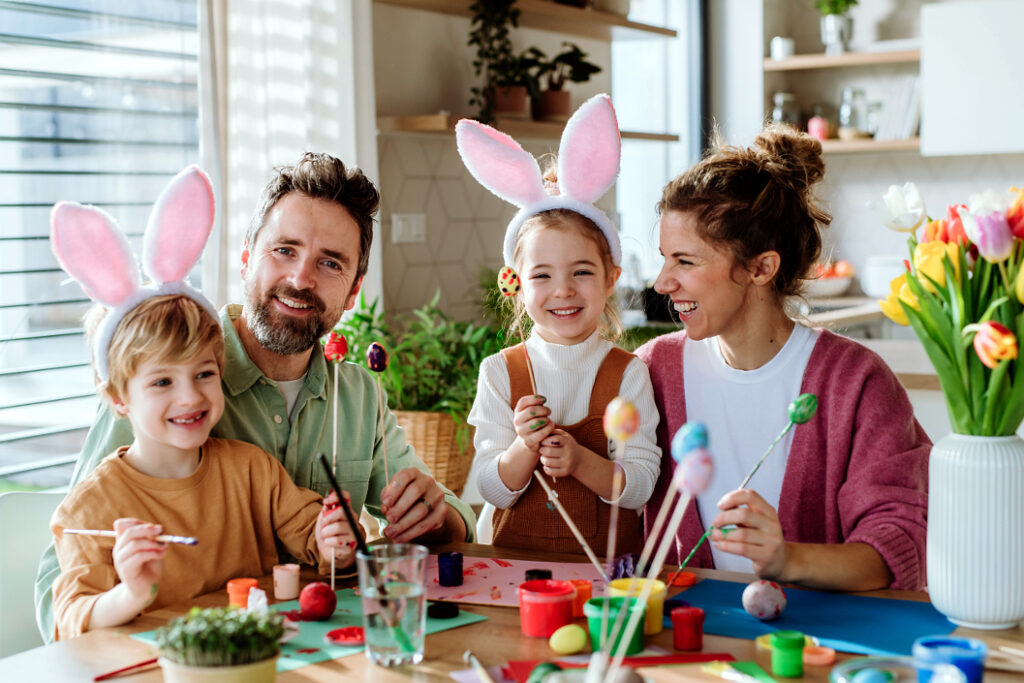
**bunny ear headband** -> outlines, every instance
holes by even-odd
[[[617,230],[605,213],[592,204],[612,186],[618,174],[621,151],[620,135],[614,110],[608,95],[597,95],[584,103],[568,121],[561,137],[558,158],[558,188],[553,195],[547,194],[537,161],[509,136],[491,127],[469,119],[461,119],[455,126],[458,151],[467,169],[489,191],[518,207],[519,211],[508,225],[504,239],[503,254],[506,265],[512,266],[516,236],[522,224],[533,215],[552,209],[566,209],[574,211],[592,220],[606,237],[614,264],[620,265],[621,251]]]
[[[112,336],[122,318],[131,310],[148,298],[165,295],[184,295],[196,301],[219,323],[217,311],[205,297],[187,283],[186,276],[199,258],[213,227],[215,207],[212,185],[208,177],[198,166],[192,165],[180,172],[162,191],[151,212],[143,240],[143,269],[153,284],[142,285],[137,261],[126,238],[110,215],[98,208],[65,201],[55,204],[51,213],[51,247],[62,268],[77,281],[91,299],[112,309],[104,318],[95,336],[93,354],[97,374],[104,383],[109,377],[107,354]]]

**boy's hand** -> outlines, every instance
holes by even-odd
[[[122,518],[114,521],[114,529],[117,535],[112,555],[114,567],[122,583],[132,596],[136,600],[144,607],[152,603],[158,591],[162,573],[162,564],[166,549],[166,544],[155,542],[154,537],[164,532],[161,526],[144,522],[133,518]]]
[[[323,560],[329,561],[333,552],[336,562],[336,566],[346,567],[351,565],[355,559],[356,538],[349,524],[344,511],[338,503],[337,495],[332,491],[324,500],[322,509],[318,517],[315,528],[315,535],[320,555]],[[343,491],[346,500],[346,504],[350,504],[350,497],[348,493]]]
[[[563,430],[554,428],[549,435],[540,443],[540,461],[545,474],[557,478],[571,476],[581,464],[582,460],[581,448],[572,436]]]
[[[541,442],[551,434],[555,428],[550,419],[550,409],[544,405],[546,398],[538,395],[528,395],[521,398],[515,407],[513,424],[518,438],[528,449],[539,452]]]

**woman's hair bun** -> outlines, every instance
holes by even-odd
[[[825,167],[822,155],[822,146],[819,140],[805,133],[801,133],[786,125],[771,125],[762,130],[754,140],[753,147],[759,167],[771,174],[778,181],[801,193],[823,178]]]

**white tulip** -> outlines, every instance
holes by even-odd
[[[890,186],[883,198],[884,204],[872,201],[868,203],[868,208],[873,212],[881,222],[891,229],[901,232],[913,232],[924,222],[926,215],[923,200],[915,184],[909,181],[901,187],[897,185]]]

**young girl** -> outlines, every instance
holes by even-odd
[[[814,201],[810,189],[825,173],[819,141],[780,126],[763,131],[750,148],[724,147],[667,184],[660,202],[660,251],[666,260],[654,288],[669,297],[686,329],[648,342],[636,352],[649,366],[662,421],[658,436],[664,452],[673,433],[687,420],[705,422],[712,438],[716,475],[710,489],[686,512],[669,562],[678,562],[689,553],[707,526],[715,526],[710,546],[702,546],[690,564],[756,573],[764,578],[833,590],[864,590],[885,587],[920,589],[924,584],[929,440],[916,420],[904,389],[880,357],[852,340],[798,324],[787,315],[784,302],[799,291],[821,249],[820,227],[832,219]],[[733,490],[787,423],[787,405],[802,392],[816,394],[819,408],[813,419],[792,429],[769,456],[745,490]],[[657,510],[672,475],[673,462],[665,458],[650,510]],[[721,527],[737,526],[724,535]]]
[[[457,131],[460,154],[475,177],[490,190],[522,207],[506,231],[504,258],[519,274],[523,291],[515,300],[518,316],[529,315],[534,325],[528,341],[486,359],[481,366],[477,396],[468,421],[476,427],[478,485],[483,497],[497,509],[493,518],[493,544],[514,547],[565,551],[577,545],[567,524],[549,505],[545,492],[532,475],[539,468],[592,548],[603,554],[609,534],[610,503],[615,499],[623,509],[616,534],[617,553],[638,552],[642,543],[638,512],[650,496],[658,473],[659,452],[655,440],[657,413],[646,368],[639,360],[611,343],[622,330],[611,297],[619,273],[620,247],[615,227],[592,203],[612,185],[618,172],[619,138],[614,113],[606,96],[599,96],[585,103],[568,122],[560,148],[557,179],[551,173],[543,185],[535,160],[507,136],[474,122],[460,122]],[[632,401],[642,418],[639,430],[610,461],[601,419],[606,406],[616,395]],[[622,468],[624,485],[616,498],[615,468]],[[531,387],[530,365],[537,389]]]

